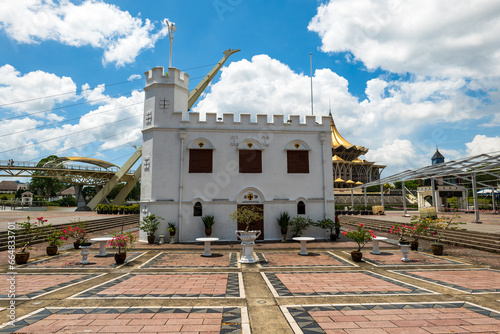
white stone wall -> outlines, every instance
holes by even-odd
[[[237,120],[232,114],[224,114],[220,120],[215,114],[208,114],[206,121],[200,121],[198,113],[187,113],[188,85],[188,76],[171,67],[168,76],[163,75],[163,68],[156,68],[147,72],[146,95],[143,135],[143,162],[141,200],[141,217],[151,212],[164,218],[157,235],[167,234],[167,222],[175,222],[179,227],[176,238],[183,242],[191,242],[204,235],[204,227],[200,217],[193,217],[193,206],[197,201],[203,204],[203,215],[214,215],[216,220],[212,235],[223,240],[237,240],[235,235],[236,225],[228,217],[236,209],[238,204],[264,204],[264,235],[266,240],[280,240],[281,234],[276,219],[282,211],[287,211],[292,217],[296,215],[298,201],[302,200],[306,205],[306,215],[315,220],[327,217],[333,218],[333,176],[331,160],[330,117],[323,117],[318,125],[315,117],[307,116],[303,125],[298,116],[291,116],[286,122],[281,115],[276,115],[268,121],[267,115],[258,115],[254,123],[250,119],[250,115],[243,115]],[[213,173],[189,173],[189,148],[198,148],[201,141],[204,148],[213,147]],[[262,149],[262,173],[254,174],[239,173],[239,149],[248,149],[248,143],[252,143],[252,149]],[[309,174],[287,174],[287,149],[297,149],[294,144],[299,144],[299,149],[309,149]],[[304,235],[324,238],[327,232],[312,227]],[[243,196],[250,192],[258,196],[250,201]],[[146,234],[140,233],[140,240],[146,240]],[[182,191],[182,198],[179,204],[179,196]]]

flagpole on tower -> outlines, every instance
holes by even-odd
[[[313,108],[313,86],[312,69],[312,53],[310,53],[310,72],[311,90],[311,114],[314,115]]]
[[[172,63],[172,48],[174,35],[173,34],[176,30],[176,28],[175,23],[171,22],[167,19],[165,19],[165,22],[168,28],[169,34],[170,43],[169,62],[169,67],[171,67]]]

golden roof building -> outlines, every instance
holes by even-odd
[[[362,160],[358,157],[365,154],[370,150],[362,146],[352,144],[341,136],[332,118],[331,121],[331,138],[332,156],[334,183],[334,188],[339,190],[349,188],[380,179],[380,175],[382,171],[386,166],[382,165],[378,165],[373,162]]]

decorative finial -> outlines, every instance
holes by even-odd
[[[168,28],[169,34],[170,44],[169,63],[169,67],[171,67],[172,61],[172,48],[174,35],[173,34],[176,30],[176,28],[175,23],[170,21],[167,19],[165,19],[165,22]]]

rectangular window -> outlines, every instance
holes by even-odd
[[[308,151],[287,151],[287,173],[309,173],[309,168]]]
[[[239,150],[239,173],[262,173],[262,150]]]
[[[212,173],[213,155],[213,150],[209,149],[189,149],[189,173]]]

